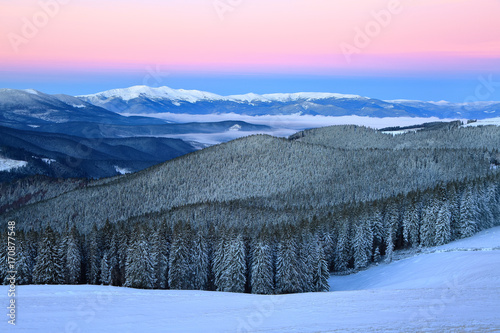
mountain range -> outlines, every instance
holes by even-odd
[[[195,90],[174,89],[167,87],[154,88],[146,86],[135,86],[129,88],[112,90],[90,95],[78,96],[81,100],[120,114],[134,114],[139,115],[161,113],[182,113],[195,114],[232,113],[252,116],[263,115],[288,115],[292,114],[334,116],[342,116],[351,115],[377,117],[430,117],[458,119],[481,119],[495,117],[500,111],[500,102],[452,103],[443,101],[439,102],[429,102],[405,100],[382,100],[354,95],[331,93],[317,93],[309,92],[268,94],[260,95],[251,93],[242,95],[223,96],[207,92]]]
[[[348,115],[383,118],[390,117],[481,119],[495,117],[500,107],[498,102],[482,102],[467,104],[398,100],[386,101],[354,95],[306,92],[299,93],[253,94],[223,96],[208,92],[160,87],[135,86],[128,88],[111,90],[86,96],[52,95],[31,89],[22,90],[0,89],[0,157],[4,166],[0,172],[0,181],[15,179],[28,175],[41,174],[49,176],[98,178],[111,176],[126,172],[134,172],[210,145],[258,133],[287,136],[311,126],[300,120],[293,127],[285,121],[266,121],[262,116],[276,117],[288,114],[298,119],[302,115],[335,117]],[[68,163],[73,159],[78,159],[79,163]],[[227,119],[224,121],[213,121],[213,119]]]

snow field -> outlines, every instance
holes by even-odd
[[[333,292],[269,296],[198,291],[142,290],[116,287],[83,285],[73,286],[62,285],[52,286],[18,286],[17,291],[17,326],[7,325],[7,315],[0,323],[0,332],[205,332],[440,332],[495,332],[500,330],[500,226],[482,232],[472,237],[434,248],[423,249],[423,253],[386,264],[378,264],[358,273],[346,276],[332,276],[330,282]],[[6,314],[8,286],[0,286],[0,300]]]

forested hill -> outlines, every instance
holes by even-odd
[[[359,127],[340,126],[304,132],[289,140],[260,135],[240,139],[192,153],[134,174],[86,183],[57,184],[44,180],[24,184],[37,192],[36,184],[47,183],[49,199],[22,206],[29,194],[2,188],[13,195],[25,195],[23,200],[9,203],[9,211],[1,216],[2,223],[15,220],[19,284],[89,283],[146,288],[195,289],[266,294],[327,291],[329,272],[346,273],[365,268],[370,262],[391,261],[394,249],[439,245],[499,224],[500,217],[499,127],[449,128],[394,136]],[[0,276],[7,271],[6,248],[0,248]],[[41,194],[34,192],[39,201]]]
[[[307,143],[322,145],[335,148],[350,149],[365,149],[369,148],[388,149],[412,149],[435,148],[468,149],[477,149],[500,150],[500,128],[497,126],[483,126],[479,128],[464,128],[460,126],[460,122],[453,122],[451,123],[440,123],[440,125],[430,129],[426,129],[422,126],[422,130],[409,131],[406,133],[395,135],[386,134],[382,131],[364,127],[354,126],[337,126],[318,128],[302,131],[291,136],[289,140],[295,140]]]
[[[172,217],[169,211],[189,206],[190,220],[207,222],[200,213],[210,202],[212,207],[219,207],[215,215],[217,220],[228,224],[243,225],[266,223],[295,222],[331,211],[341,204],[365,202],[389,198],[414,191],[424,191],[439,184],[483,177],[495,172],[499,159],[500,127],[457,128],[404,134],[393,136],[362,127],[350,126],[336,126],[304,132],[289,140],[260,135],[240,139],[205,149],[150,168],[138,173],[97,182],[83,189],[77,189],[48,200],[5,213],[2,220],[15,219],[23,226],[37,228],[49,224],[56,228],[67,225],[76,225],[81,231],[89,231],[93,224],[102,225],[107,220],[113,223],[148,214],[156,214],[169,221]],[[237,215],[232,212],[240,207],[247,207]],[[270,216],[279,218],[270,221]]]

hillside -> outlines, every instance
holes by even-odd
[[[72,136],[61,134],[19,130],[0,126],[0,155],[12,160],[25,161],[24,167],[0,172],[0,182],[37,174],[61,178],[77,177],[84,178],[96,178],[109,177],[125,172],[134,172],[188,153],[198,149],[193,145],[178,139],[143,137],[121,138],[96,138]]]
[[[55,284],[68,283],[101,284],[149,289],[185,289],[226,291],[262,294],[284,294],[328,290],[328,272],[347,273],[360,270],[383,259],[388,263],[395,258],[394,251],[401,249],[411,250],[445,244],[495,226],[500,219],[500,180],[498,151],[491,139],[498,135],[499,127],[446,127],[395,136],[352,126],[339,126],[323,130],[328,136],[303,135],[290,140],[261,135],[243,138],[194,152],[134,174],[94,181],[79,187],[69,184],[60,192],[49,183],[45,185],[50,192],[46,197],[35,191],[33,199],[21,189],[31,187],[18,183],[15,189],[4,188],[11,194],[6,201],[8,211],[2,214],[2,222],[19,221],[19,253],[24,259],[19,269],[20,283]],[[331,147],[331,138],[342,137],[369,148],[351,146],[341,148]],[[372,148],[383,142],[389,148]],[[0,256],[0,272],[6,268]],[[303,142],[309,138],[316,139],[314,143]]]
[[[480,122],[480,129],[476,131],[469,131],[462,128],[460,122],[453,122],[449,123],[439,123],[436,129],[424,129],[424,126],[415,126],[415,131],[407,131],[401,135],[394,134],[390,131],[387,135],[384,129],[378,130],[370,128],[354,126],[326,127],[312,129],[299,132],[289,137],[291,140],[295,140],[306,143],[321,145],[334,148],[345,149],[366,149],[370,148],[377,149],[428,149],[437,148],[460,149],[481,149],[496,150],[500,149],[500,131],[498,126],[483,126],[490,124],[487,122]]]
[[[356,275],[330,277],[333,292],[267,296],[201,291],[145,290],[104,286],[18,286],[19,317],[17,329],[46,333],[73,328],[86,332],[135,331],[144,330],[148,332],[250,332],[376,332],[396,332],[411,331],[440,332],[471,331],[492,332],[500,329],[500,320],[498,313],[500,306],[500,283],[497,269],[500,264],[500,227],[486,230],[475,236],[435,249],[435,253],[418,255],[399,261],[370,268]],[[7,286],[0,286],[0,292],[7,294]],[[6,321],[1,321],[0,329],[7,327]],[[39,309],[51,309],[49,313]]]

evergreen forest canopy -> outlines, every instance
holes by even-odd
[[[492,126],[463,128],[453,123],[440,129],[413,132],[394,136],[358,126],[336,126],[299,132],[287,140],[261,135],[239,139],[196,152],[134,174],[68,186],[58,192],[48,180],[33,183],[20,181],[9,184],[2,221],[15,220],[20,232],[24,283],[81,283],[108,284],[144,288],[197,289],[270,294],[329,290],[327,279],[330,272],[348,272],[366,267],[371,262],[392,259],[392,252],[397,249],[444,244],[498,224],[500,220],[500,153],[500,128]],[[26,205],[12,203],[32,192],[37,199]],[[41,191],[36,185],[44,183],[53,193],[47,198],[35,194]]]

